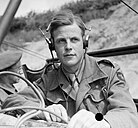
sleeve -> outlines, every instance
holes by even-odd
[[[107,110],[108,108],[108,111],[105,116],[104,118],[110,123],[111,127],[112,128],[137,128],[138,126],[138,116],[137,112],[136,107],[131,96],[129,92],[129,88],[126,82],[123,74],[119,66],[117,65],[116,65],[113,70],[113,72],[111,76],[110,75],[109,93],[108,91],[109,96],[107,100],[108,100],[109,104]]]
[[[27,86],[24,90],[16,94],[9,95],[5,101],[4,101],[2,105],[2,109],[10,107],[25,106],[39,106],[39,100],[37,96],[31,87]]]
[[[40,99],[39,99],[38,95],[31,86],[28,86],[26,87],[21,91],[15,94],[9,95],[3,103],[2,106],[3,110],[5,108],[11,107],[24,106],[34,106],[39,107],[40,103]],[[45,87],[44,83],[45,84],[42,79],[40,79],[32,84],[36,87],[37,91],[39,91],[40,95],[44,98],[42,99],[45,99],[45,94],[44,96],[45,91],[44,93],[45,90],[44,85]]]
[[[7,98],[8,94],[2,89],[0,89],[0,111],[1,109],[1,108],[3,101]]]
[[[39,99],[31,87],[27,86],[29,87],[27,87],[22,91],[17,94],[15,94],[8,96],[8,97],[4,102],[2,105],[2,109],[12,107],[24,106],[28,106],[39,107],[40,105],[40,101]],[[19,117],[17,116],[22,115],[27,112],[31,110],[29,109],[19,109],[17,110],[9,111],[4,114],[15,116],[13,117]],[[44,113],[40,113],[38,116],[33,118],[34,119],[45,119],[44,115],[42,114]]]

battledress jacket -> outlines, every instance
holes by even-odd
[[[82,77],[79,85],[79,89],[76,98],[69,92],[69,88],[70,84],[63,72],[61,66],[58,67],[58,69],[46,70],[41,79],[37,81],[37,85],[41,92],[45,101],[46,105],[57,104],[61,104],[65,107],[67,111],[69,116],[72,117],[75,113],[81,109],[85,109],[95,114],[99,112],[104,115],[104,119],[108,121],[112,128],[138,128],[138,117],[136,107],[130,94],[128,86],[121,71],[119,66],[114,63],[104,59],[98,60],[85,54],[85,64]],[[38,101],[33,91],[30,90],[30,86],[17,95],[10,96],[3,105],[3,108],[14,106],[28,105],[33,106],[38,106]]]

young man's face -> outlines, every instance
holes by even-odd
[[[53,34],[54,40],[55,50],[58,57],[64,66],[70,67],[75,66],[77,66],[81,60],[84,55],[83,42],[82,32],[81,30],[75,22],[73,25],[70,25],[62,26],[56,29]]]

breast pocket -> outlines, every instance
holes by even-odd
[[[105,114],[107,107],[107,101],[108,93],[105,85],[103,86],[100,85],[102,84],[93,83],[95,84],[91,85],[91,89],[89,90],[85,96],[84,101],[84,103],[86,107],[89,111],[91,111],[95,113],[100,112],[104,114]]]

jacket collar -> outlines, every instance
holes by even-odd
[[[105,72],[101,70],[96,60],[97,59],[92,58],[94,57],[88,56],[86,53],[85,57],[85,61],[84,72],[82,76],[82,80],[81,81],[85,79],[87,79],[88,83],[93,82],[99,79],[106,78],[108,77],[106,73],[103,73]],[[61,64],[57,70],[54,74],[55,74],[51,80],[52,80],[50,87],[50,89],[51,91],[55,89],[60,85],[68,85],[69,83],[67,79],[62,70],[61,66]]]
[[[106,78],[109,76],[102,70],[101,69],[98,64],[98,61],[94,58],[90,56],[86,55],[85,56],[85,63],[84,72],[82,78],[82,80],[87,79],[88,82],[93,82],[99,79]]]
[[[49,89],[51,91],[57,88],[58,86],[63,85],[68,85],[69,83],[67,79],[62,70],[62,68],[60,64],[59,68],[54,70],[55,74],[54,72],[54,75],[52,75],[52,80],[51,78],[50,82],[51,83]]]
[[[1,88],[10,92],[11,93],[15,93],[16,91],[15,87],[14,86],[9,84],[10,83],[6,83],[2,81],[0,81],[0,88]]]

